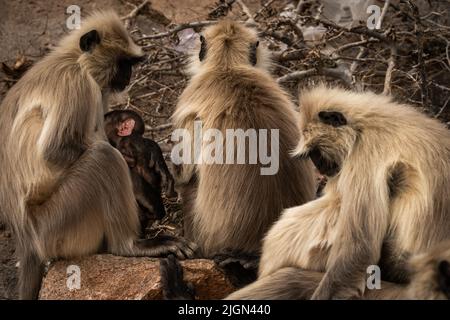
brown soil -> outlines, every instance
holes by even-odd
[[[4,225],[0,225],[0,299],[15,299],[17,296],[16,286],[17,282],[16,267],[15,268],[16,260],[14,254],[14,238],[10,231],[5,229]]]

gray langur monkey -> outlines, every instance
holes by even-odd
[[[262,239],[269,228],[278,218],[283,209],[310,201],[314,198],[316,187],[312,163],[307,159],[292,159],[289,153],[294,149],[299,136],[295,121],[294,107],[290,99],[268,72],[267,52],[259,43],[256,31],[237,22],[225,20],[207,28],[200,37],[200,48],[192,58],[191,69],[192,77],[179,99],[173,118],[175,128],[189,130],[193,136],[194,121],[201,121],[203,130],[214,129],[220,131],[225,138],[227,129],[242,130],[279,130],[279,171],[271,175],[262,175],[260,169],[264,166],[259,160],[254,164],[220,163],[182,164],[179,169],[178,178],[183,205],[185,237],[198,244],[201,257],[216,259],[221,266],[237,264],[249,270],[256,269]],[[234,150],[243,147],[233,139]],[[227,144],[223,141],[223,150],[228,149]]]
[[[407,268],[410,276],[410,281],[405,284],[399,284],[391,282],[382,281],[379,288],[365,291],[362,298],[369,300],[450,300],[450,241],[445,241],[422,253],[416,254],[408,260]],[[278,299],[282,300],[297,299],[310,299],[325,274],[317,271],[305,270],[294,267],[284,267],[248,286],[228,296],[227,299],[246,299],[250,300],[255,299]],[[176,275],[175,271],[172,276]]]
[[[301,94],[299,127],[301,131],[301,138],[295,153],[299,158],[310,157],[320,172],[330,177],[322,197],[303,205],[285,210],[280,219],[270,230],[264,240],[258,280],[250,286],[231,295],[231,299],[254,297],[267,297],[263,288],[295,293],[299,298],[328,299],[360,298],[365,294],[366,270],[369,265],[380,265],[383,280],[396,283],[407,283],[411,280],[407,268],[407,259],[417,253],[425,251],[450,237],[450,133],[443,124],[422,114],[413,108],[394,102],[388,97],[371,93],[356,93],[339,89],[330,89],[322,86]],[[320,282],[312,281],[310,271],[321,272]],[[277,281],[277,277],[290,279],[284,283]],[[307,280],[312,286],[297,286]]]
[[[132,41],[117,15],[111,12],[99,12],[85,19],[81,28],[64,37],[56,49],[35,65],[11,88],[0,107],[0,168],[0,211],[17,236],[17,253],[20,260],[19,277],[19,294],[21,299],[33,299],[38,297],[45,260],[56,258],[71,258],[90,254],[104,250],[114,254],[128,256],[158,256],[173,253],[180,258],[193,256],[194,245],[182,239],[168,236],[138,241],[139,225],[137,207],[127,166],[121,154],[107,142],[103,126],[103,116],[107,109],[108,93],[115,91],[121,91],[129,84],[133,65],[144,58],[141,49]]]

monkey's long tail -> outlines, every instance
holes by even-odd
[[[19,273],[19,298],[23,300],[27,300],[38,299],[41,284],[44,271],[44,265],[40,258],[33,251],[24,249],[19,255],[20,260]]]

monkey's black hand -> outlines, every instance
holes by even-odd
[[[180,259],[193,258],[197,249],[197,245],[181,237],[177,237],[168,235],[158,235],[157,237],[150,239],[140,239],[135,242],[139,250],[146,255],[151,256],[166,256],[172,254],[176,255]]]
[[[230,249],[227,249],[222,252],[218,254],[213,257],[214,262],[220,267],[224,268],[230,264],[240,264],[244,268],[250,270],[258,268],[260,255],[253,253],[247,253],[242,251]]]
[[[181,265],[174,255],[169,255],[168,257],[160,260],[160,273],[163,296],[163,299],[168,300],[195,300],[195,291],[194,286],[190,283],[185,282],[183,278],[183,269]]]
[[[239,288],[244,286],[255,281],[257,277],[257,270],[259,262],[259,255],[251,253],[247,253],[240,251],[232,250],[228,249],[223,251],[222,253],[218,254],[213,257],[214,262],[223,270],[233,285]]]

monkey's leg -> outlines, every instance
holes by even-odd
[[[153,205],[150,202],[145,195],[141,194],[136,194],[136,199],[138,203],[146,209],[148,209],[146,210],[152,214],[155,213],[155,209]]]
[[[36,253],[28,249],[20,250],[19,257],[20,264],[19,269],[19,299],[24,300],[33,300],[38,298],[40,288],[44,271],[44,264],[41,260]]]
[[[153,142],[152,147],[152,159],[154,159],[155,169],[158,172],[162,179],[161,183],[165,186],[165,193],[167,197],[172,198],[178,196],[174,188],[174,180],[168,168],[161,150],[159,146],[156,142]]]
[[[376,183],[370,179],[377,174],[368,172],[367,176],[357,178],[365,190],[354,192],[348,192],[342,195],[342,202],[339,214],[339,222],[336,226],[335,233],[335,242],[331,247],[324,277],[312,297],[315,300],[338,299],[350,299],[363,297],[366,286],[366,270],[368,266],[377,264],[380,260],[382,247],[390,221],[390,211],[389,192],[387,184]],[[363,172],[367,166],[357,169]],[[371,164],[372,168],[378,165]]]
[[[163,201],[160,194],[159,193],[153,195],[154,201],[153,199],[155,209],[155,213],[154,211],[155,216],[159,219],[161,219],[166,216],[166,212]]]
[[[143,179],[143,177],[138,176],[141,180],[140,190],[135,191],[135,195],[136,199],[140,205],[146,208],[152,218],[157,219],[162,219],[166,214],[166,213],[163,201],[161,197],[160,191],[158,188],[154,188]]]
[[[335,210],[339,210],[339,203],[335,203],[333,200],[323,197],[303,205],[287,209],[283,212],[280,218],[269,231],[263,242],[261,258],[259,268],[259,277],[265,277],[278,270],[285,267],[296,267],[307,270],[325,270],[327,261],[329,248],[332,244],[332,236],[330,233],[334,226],[337,215]]]
[[[259,279],[255,282],[233,293],[226,298],[226,300],[279,300],[310,299],[310,298],[320,282],[323,276],[323,273],[312,271],[304,270],[292,267],[288,267],[280,269],[273,273],[265,277]]]
[[[139,215],[140,227],[140,231],[139,238],[145,238],[145,236],[146,230],[150,220],[150,215],[146,208],[141,205],[138,200],[139,208]]]
[[[193,300],[195,297],[195,289],[191,283],[186,283],[183,279],[183,269],[180,263],[176,259],[173,255],[169,255],[166,259],[160,259],[160,270],[161,282],[163,294],[163,299],[170,300]]]
[[[162,185],[165,186],[165,193],[167,197],[172,198],[177,196],[177,194],[174,187],[174,180],[168,168],[162,155],[161,153],[161,156],[155,164],[155,168],[160,175],[162,179]]]
[[[145,231],[148,224],[150,220],[155,221],[153,220],[161,219],[165,217],[166,213],[164,205],[160,195],[155,193],[158,192],[150,188],[145,188],[136,194],[135,192],[136,199],[140,207],[140,211],[139,215],[141,228],[141,235],[145,235]]]

